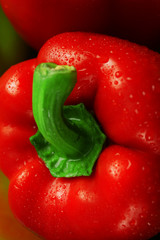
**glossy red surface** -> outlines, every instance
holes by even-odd
[[[122,40],[101,35],[78,33],[66,33],[49,40],[40,51],[36,60],[31,60],[15,66],[2,76],[0,86],[0,100],[3,104],[1,108],[0,147],[1,151],[0,166],[5,173],[11,179],[9,193],[10,205],[15,216],[29,228],[48,240],[61,240],[65,239],[72,240],[103,240],[107,238],[114,240],[145,240],[160,232],[160,211],[159,207],[160,201],[160,176],[159,172],[160,164],[159,158],[160,150],[160,104],[159,100],[160,86],[160,55],[143,47],[138,46]],[[66,103],[67,104],[75,104],[83,101],[89,109],[94,110],[100,124],[108,137],[110,145],[106,144],[98,160],[91,177],[83,177],[71,179],[58,179],[52,177],[49,171],[38,157],[34,149],[29,143],[28,136],[36,131],[35,125],[31,111],[32,76],[35,65],[43,62],[54,62],[58,64],[75,65],[78,76],[77,84]]]

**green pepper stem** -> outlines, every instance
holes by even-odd
[[[31,143],[34,145],[40,158],[44,161],[50,172],[55,177],[63,177],[86,176],[90,176],[94,164],[97,159],[105,141],[105,136],[101,131],[97,123],[91,114],[88,112],[83,104],[67,106],[64,106],[64,103],[76,84],[76,70],[74,67],[64,66],[58,66],[53,63],[43,63],[38,65],[34,73],[33,84],[33,114],[38,127],[38,130],[36,134],[30,138]]]
[[[33,93],[33,114],[39,130],[45,139],[54,146],[57,152],[62,152],[72,157],[76,155],[81,156],[86,150],[86,146],[88,149],[88,142],[85,136],[76,131],[70,123],[64,118],[63,111],[63,107],[64,103],[68,96],[71,92],[75,85],[76,81],[76,71],[74,67],[66,66],[58,66],[52,63],[45,63],[39,65],[36,69],[34,74]]]

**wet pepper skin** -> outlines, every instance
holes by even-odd
[[[159,0],[113,0],[79,0],[75,1],[71,0],[34,0],[36,1],[28,0],[4,0],[0,0],[1,5],[5,13],[10,20],[17,31],[22,35],[25,40],[33,46],[38,49],[50,38],[54,35],[65,32],[76,31],[82,31],[102,33],[126,39],[140,44],[144,44],[154,49],[160,50],[159,46],[160,38],[160,14],[159,16],[160,8],[160,4]]]
[[[28,227],[47,240],[61,240],[65,239],[72,240],[98,240],[111,240],[146,240],[160,232],[160,104],[159,100],[160,88],[160,55],[143,47],[121,40],[101,35],[82,33],[65,33],[52,38],[41,48],[37,58],[14,66],[1,77],[0,86],[0,100],[1,104],[0,113],[0,166],[3,171],[10,179],[9,199],[12,210],[16,217]],[[36,127],[32,113],[32,103],[31,98],[33,73],[35,66],[43,62],[52,62],[62,65],[74,65],[77,70],[77,83],[73,91],[67,100],[65,104],[76,104],[82,102],[86,105],[88,109],[94,110],[96,116],[110,143],[105,146],[90,177],[66,178],[54,178],[44,164],[38,157],[36,151],[30,143],[28,138],[36,132]]]

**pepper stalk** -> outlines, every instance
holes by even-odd
[[[87,176],[91,175],[94,164],[98,157],[102,149],[106,137],[101,131],[97,123],[91,114],[86,109],[83,103],[77,105],[63,106],[67,98],[72,91],[76,83],[77,74],[76,69],[72,66],[60,66],[53,63],[42,63],[35,69],[33,81],[33,95],[32,99],[33,105],[33,113],[38,129],[37,133],[29,139],[33,145],[34,145],[40,158],[44,161],[51,173],[55,177],[66,177]]]

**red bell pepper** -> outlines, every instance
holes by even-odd
[[[81,240],[105,240],[146,240],[160,232],[160,104],[159,100],[160,88],[160,54],[126,41],[102,35],[76,32],[58,35],[49,40],[41,49],[36,59],[21,63],[12,67],[1,77],[0,84],[0,166],[4,173],[10,178],[9,199],[11,208],[16,217],[26,226],[47,240]],[[33,82],[33,108],[32,105],[32,80]]]
[[[108,34],[133,41],[137,43],[143,44],[155,49],[159,49],[160,35],[160,1],[158,0],[115,0],[75,0],[77,1],[69,0],[22,0],[0,0],[0,2],[4,11],[18,32],[22,35],[25,40],[33,46],[39,49],[42,44],[55,34],[71,31],[84,31]]]

